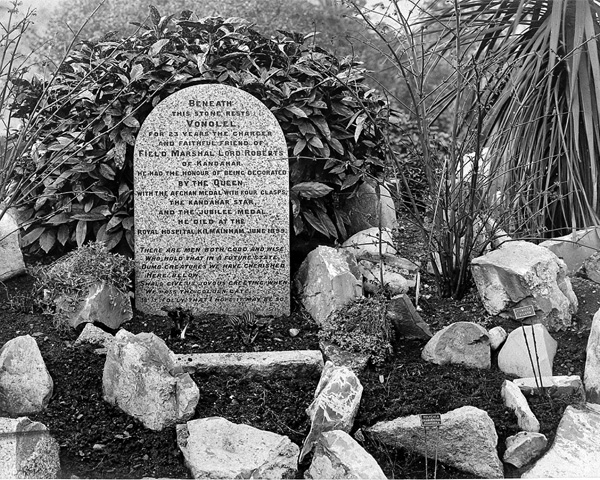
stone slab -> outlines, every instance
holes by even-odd
[[[542,386],[550,396],[555,397],[567,396],[576,394],[580,396],[581,401],[585,401],[585,394],[581,377],[577,375],[569,376],[545,376],[537,379],[537,383],[535,377],[519,378],[513,381],[525,395],[541,394]]]
[[[212,84],[188,87],[169,96],[154,108],[142,125],[136,141],[134,161],[136,292],[136,307],[143,312],[164,315],[163,307],[183,307],[197,313],[239,314],[249,311],[262,315],[288,315],[290,310],[289,222],[289,170],[285,137],[276,119],[266,106],[250,94],[229,86]]]
[[[564,236],[551,239],[540,243],[540,246],[547,248],[564,261],[567,266],[568,274],[572,275],[578,271],[582,266],[585,260],[600,249],[600,227],[590,227]]]
[[[318,350],[296,350],[294,351],[278,351],[227,353],[179,354],[175,354],[177,364],[182,367],[184,371],[192,371],[197,373],[240,374],[258,377],[270,377],[279,375],[286,376],[319,376],[324,366],[322,353]]]

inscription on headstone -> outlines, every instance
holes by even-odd
[[[164,314],[163,307],[188,307],[195,313],[214,313],[237,314],[249,311],[263,315],[289,315],[290,303],[289,239],[289,172],[285,137],[275,117],[258,99],[238,89],[222,85],[198,85],[183,89],[160,102],[144,121],[137,138],[134,155],[136,307],[146,313]]]

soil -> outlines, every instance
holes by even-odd
[[[59,443],[63,478],[132,478],[153,477],[190,478],[177,445],[174,427],[157,432],[146,429],[139,422],[102,400],[102,375],[105,357],[92,352],[95,347],[72,346],[79,332],[56,329],[50,318],[32,311],[32,277],[25,275],[8,281],[0,291],[0,345],[19,335],[29,334],[35,337],[55,385],[53,397],[45,411],[29,417],[45,424]],[[506,437],[519,431],[514,413],[504,407],[500,394],[501,385],[506,377],[494,363],[491,370],[470,369],[457,366],[440,366],[426,363],[419,357],[424,342],[403,341],[397,343],[393,358],[381,368],[370,366],[359,376],[364,388],[360,409],[352,432],[378,422],[416,413],[446,412],[464,405],[472,405],[486,410],[495,423],[499,439],[498,450],[501,459]],[[282,378],[259,381],[237,376],[193,375],[200,388],[200,399],[194,418],[216,416],[286,435],[299,446],[310,428],[305,410],[311,401],[319,378]],[[175,353],[311,349],[318,349],[318,330],[313,321],[296,305],[291,316],[273,319],[270,325],[261,330],[254,342],[248,345],[242,343],[224,317],[215,315],[195,319],[185,341],[169,340],[169,319],[135,312],[134,319],[123,326],[131,332],[151,331],[163,338]],[[554,375],[583,375],[587,342],[592,317],[600,306],[600,286],[582,278],[573,278],[572,283],[581,305],[571,327],[553,334],[559,345],[554,364]],[[486,314],[474,290],[459,302],[436,296],[433,279],[424,273],[419,304],[420,314],[434,332],[455,321],[472,321],[489,328],[500,324],[509,332],[521,324]],[[425,460],[416,454],[375,444],[365,438],[363,445],[377,460],[388,478],[425,478]],[[574,398],[548,400],[545,396],[531,399],[532,409],[540,421],[542,431],[551,442],[564,409]],[[408,228],[399,240],[400,254],[416,260],[422,250],[411,241],[415,234]],[[471,478],[465,473],[438,463],[436,478]],[[518,477],[521,471],[506,467],[505,476]],[[434,470],[434,463],[430,458],[428,466],[429,477]],[[292,336],[289,329],[299,329],[299,335]]]

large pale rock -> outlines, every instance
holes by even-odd
[[[586,277],[590,280],[596,283],[600,283],[600,252],[596,252],[589,257],[585,259],[582,269]]]
[[[234,374],[260,378],[295,377],[311,377],[320,375],[324,365],[322,352],[318,350],[294,350],[292,351],[276,351],[221,353],[183,354],[175,354],[176,361],[186,371],[207,374],[227,375]]]
[[[544,325],[540,324],[520,327],[511,332],[508,336],[504,345],[501,349],[498,355],[498,367],[505,373],[519,377],[529,377],[540,376],[552,376],[553,361],[557,350],[557,343],[550,335]]]
[[[514,411],[517,418],[517,422],[522,431],[538,433],[540,429],[540,425],[539,422],[531,410],[524,395],[516,384],[506,379],[503,383],[501,391],[501,395],[507,408],[508,408]]]
[[[303,305],[310,314],[317,324],[321,325],[331,313],[349,304],[354,300],[362,297],[362,276],[353,255],[346,251],[324,246],[320,246],[309,253],[297,272],[295,279],[295,285]]]
[[[108,348],[115,340],[114,336],[90,323],[86,323],[84,328],[74,343],[74,347],[85,344],[94,345],[100,347],[96,352],[106,354]]]
[[[356,374],[346,367],[338,367],[328,361],[325,366],[315,392],[313,401],[306,411],[311,421],[311,428],[303,444],[299,460],[301,463],[304,458],[313,448],[319,437],[323,432],[335,430],[350,431],[353,425],[362,396],[363,388]]]
[[[304,475],[304,479],[378,479],[383,480],[387,478],[373,457],[367,452],[346,432],[339,430],[322,433],[317,442],[314,455],[310,466]]]
[[[525,431],[521,431],[515,435],[506,438],[506,449],[503,457],[503,461],[516,467],[521,468],[539,457],[545,449],[547,445],[547,439],[544,434]]]
[[[533,306],[536,314],[535,322],[544,324],[553,332],[571,324],[571,317],[577,310],[578,303],[567,274],[566,265],[548,249],[523,241],[504,243],[500,248],[472,261],[472,272],[480,296],[487,311],[491,314],[510,318],[514,317],[512,309],[523,306]]]
[[[584,373],[584,382],[587,400],[592,403],[600,404],[600,310],[594,314],[588,339],[586,354],[586,361]]]
[[[59,446],[42,423],[32,421],[25,417],[13,418],[0,418],[0,478],[35,478],[39,479],[50,478],[56,478],[60,469]]]
[[[488,335],[490,344],[490,348],[494,351],[498,349],[503,344],[507,337],[507,332],[500,326],[496,326],[488,331]]]
[[[370,258],[381,255],[395,255],[396,251],[391,230],[387,229],[380,229],[376,226],[357,233],[349,238],[342,244],[342,248],[352,252],[357,259]]]
[[[387,305],[386,311],[386,315],[394,327],[397,338],[429,340],[432,336],[429,326],[425,323],[413,305],[409,297],[405,294],[393,297]]]
[[[540,243],[540,246],[547,248],[565,262],[569,276],[575,273],[582,267],[585,260],[600,249],[600,228],[596,227],[590,227],[564,236],[551,239]]]
[[[398,272],[392,267],[384,263],[380,264],[369,260],[360,260],[358,264],[360,270],[363,276],[363,287],[365,292],[370,293],[377,293],[381,288],[381,281],[383,277],[383,286],[389,291],[391,295],[399,295],[407,292],[410,286],[408,281],[402,274]]]
[[[521,478],[597,478],[600,471],[600,406],[592,404],[586,404],[579,406],[567,406],[557,429],[555,438],[549,450],[536,462],[532,468],[523,474]]]
[[[189,420],[193,415],[199,399],[199,390],[188,373],[181,373],[181,367],[177,365],[175,355],[168,348],[163,340],[151,333],[142,333],[135,335],[122,330],[117,333],[115,342],[109,347],[103,373],[103,387],[104,399],[140,421],[148,428],[154,430],[161,430],[166,427]]]
[[[503,467],[497,453],[497,446],[498,438],[493,420],[489,416],[487,412],[471,406],[466,406],[441,415],[441,424],[437,433],[429,431],[426,443],[424,430],[421,426],[420,417],[416,415],[401,417],[391,421],[380,422],[369,428],[364,429],[364,433],[374,440],[395,448],[399,447],[422,454],[426,454],[430,457],[437,447],[439,461],[443,463],[484,478],[503,478]]]
[[[363,182],[357,189],[354,195],[346,199],[341,206],[341,210],[347,214],[350,220],[350,224],[347,228],[348,234],[353,235],[368,228],[381,226],[384,228],[394,229],[397,225],[397,219],[395,206],[391,193],[385,185],[379,185],[380,195],[377,195],[376,188],[371,183]]]
[[[481,326],[471,322],[456,322],[442,329],[433,336],[425,346],[421,355],[424,360],[437,364],[444,365],[450,363],[464,365],[468,367],[486,369],[491,367],[491,353],[486,329]]]
[[[99,283],[91,286],[87,295],[79,304],[75,312],[69,314],[69,322],[71,326],[75,328],[83,323],[90,323],[99,322],[112,329],[117,329],[124,323],[132,319],[133,315],[131,303],[129,296],[118,289],[114,286],[106,283]]]
[[[545,389],[546,393],[553,397],[559,397],[577,394],[583,402],[585,399],[585,394],[581,377],[577,375],[569,376],[548,376],[539,378],[531,377],[515,379],[513,381],[526,396],[541,393],[542,389]]]
[[[288,437],[255,428],[247,425],[235,424],[221,417],[212,417],[189,421],[176,427],[178,445],[184,456],[186,466],[190,469],[193,478],[227,479],[240,478],[273,479],[297,478],[297,459],[299,448]]]
[[[53,381],[47,369],[36,341],[29,334],[15,338],[7,342],[0,350],[0,412],[12,416],[32,414],[42,411],[48,404],[53,393]]]
[[[13,217],[10,211],[6,211],[0,220],[0,281],[4,281],[21,274],[25,273],[26,269],[19,243],[19,227],[16,221]]]

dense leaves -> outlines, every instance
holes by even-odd
[[[23,171],[34,172],[30,195],[22,208],[24,217],[36,220],[24,233],[24,245],[47,252],[60,246],[82,245],[88,239],[98,239],[112,249],[118,246],[133,248],[133,222],[132,165],[135,138],[144,119],[159,101],[177,90],[197,83],[221,83],[240,88],[260,99],[274,114],[285,133],[290,159],[291,199],[295,234],[320,234],[330,238],[343,239],[346,235],[346,217],[334,208],[340,194],[351,194],[365,177],[379,175],[383,169],[385,148],[381,129],[385,126],[386,105],[364,82],[364,72],[351,60],[341,60],[314,45],[305,45],[302,35],[284,32],[277,38],[265,38],[242,20],[217,18],[197,19],[187,10],[175,19],[173,15],[163,16],[152,6],[150,27],[141,25],[137,33],[125,39],[118,39],[111,35],[98,42],[85,42],[67,58],[50,88],[40,88],[39,82],[22,82],[15,112],[24,117],[31,115],[30,106],[43,96],[45,107],[38,119],[37,144],[26,156],[28,162]]]

